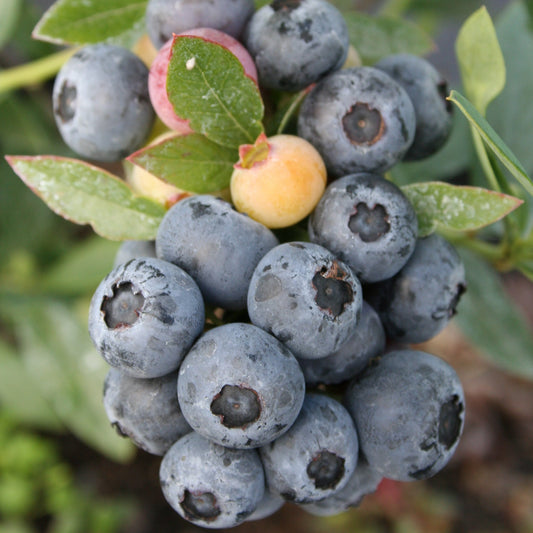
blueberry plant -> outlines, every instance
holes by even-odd
[[[0,73],[0,92],[42,77],[54,76],[53,113],[59,133],[74,155],[6,155],[13,172],[56,213],[77,224],[89,224],[101,238],[122,242],[112,270],[91,292],[88,331],[95,348],[110,367],[105,381],[102,410],[119,433],[147,452],[162,456],[160,479],[163,496],[183,518],[206,528],[224,528],[271,515],[288,500],[315,515],[335,515],[355,506],[385,478],[402,482],[432,477],[448,463],[459,442],[465,418],[464,392],[457,374],[444,360],[411,346],[434,338],[465,307],[464,331],[510,370],[533,377],[533,342],[521,317],[502,295],[495,272],[516,269],[533,281],[533,184],[524,166],[488,121],[489,104],[504,90],[506,65],[495,27],[486,9],[480,8],[464,22],[455,43],[463,87],[452,90],[427,58],[433,43],[420,28],[399,18],[363,15],[342,3],[323,0],[200,1],[57,0],[32,32],[36,39],[70,46],[43,62]],[[510,315],[518,353],[502,356],[503,342],[490,342]],[[469,182],[452,181],[470,156],[468,138],[476,156]],[[495,300],[494,316],[471,318]],[[521,3],[507,17],[520,18]]]

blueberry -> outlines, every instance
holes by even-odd
[[[154,112],[150,102],[148,90],[148,70],[141,60],[129,50],[116,46],[101,43],[86,46],[74,54],[62,67],[55,80],[53,92],[53,110],[56,123],[65,143],[82,157],[100,161],[117,161],[125,157],[140,147],[149,134],[154,118]]]
[[[308,386],[314,386],[321,384],[337,384],[350,379],[363,370],[371,359],[380,355],[384,352],[386,339],[384,330],[378,315],[369,304],[363,302],[361,316],[347,341],[335,352],[328,356],[317,359],[298,359]]]
[[[140,257],[156,257],[155,246],[155,241],[130,240],[122,243],[117,251],[114,261],[114,267]]]
[[[198,284],[206,301],[212,304],[233,310],[245,309],[249,282],[256,265],[265,253],[278,244],[278,240],[269,229],[245,215],[235,211],[228,202],[209,195],[201,195],[187,198],[177,203],[167,212],[160,225],[156,240],[156,250],[158,257],[176,264],[189,273]]]
[[[254,59],[258,70],[260,84],[265,87],[287,91],[298,91],[315,82],[329,73],[341,68],[347,56],[349,44],[348,31],[342,15],[332,4],[323,0],[275,0],[255,12],[245,29],[244,37],[245,45]]]
[[[359,173],[346,176],[332,182],[328,187],[309,219],[309,234],[311,241],[326,247],[351,267],[362,282],[374,282],[389,278],[399,271],[409,258],[415,247],[418,228],[416,214],[412,205],[399,188],[379,175],[367,173]]]
[[[178,382],[178,397],[183,414],[194,430],[221,445],[234,448],[256,448],[271,441],[287,431],[297,417],[304,399],[305,387],[304,377],[297,361],[286,347],[269,334],[251,324],[232,323],[209,330],[193,346],[185,358],[180,368]]]
[[[369,466],[363,459],[359,458],[356,468],[346,485],[338,492],[324,499],[317,502],[305,504],[300,504],[300,507],[310,514],[318,516],[330,516],[342,513],[354,507],[358,507],[365,496],[375,492],[379,484],[382,480],[383,476]]]
[[[307,394],[301,412],[293,426],[282,436],[260,449],[268,487],[289,501],[304,503],[321,500],[341,490],[346,484],[356,468],[358,457],[358,438],[353,422],[345,408],[333,398],[316,394]]]
[[[252,323],[271,333],[282,342],[299,358],[313,359],[327,356],[337,350],[349,337],[359,318],[362,305],[362,290],[359,281],[350,268],[340,261],[330,252],[324,248],[315,244],[303,242],[292,242],[279,245],[268,252],[260,261],[252,277],[248,294],[248,312]]]
[[[263,497],[265,482],[260,459],[257,450],[234,450],[222,447],[206,439],[197,433],[193,432],[184,436],[173,445],[165,455],[160,466],[160,480],[163,493],[168,503],[186,520],[206,528],[225,528],[238,525],[254,512]]]
[[[362,453],[370,466],[387,478],[400,481],[418,480],[431,477],[444,467],[455,451],[463,428],[464,418],[464,394],[457,374],[446,362],[431,354],[413,350],[399,350],[387,353],[359,377],[350,383],[345,396],[345,405],[355,421]]]
[[[425,158],[437,152],[444,144],[448,138],[452,127],[452,116],[453,106],[446,98],[448,94],[447,83],[431,63],[420,57],[408,54],[396,54],[384,58],[377,63],[375,67],[385,72],[403,87],[409,96],[413,104],[416,117],[416,128],[414,140],[404,158],[406,160],[417,160]]]
[[[253,0],[148,0],[146,12],[146,28],[151,41],[157,49],[161,48],[173,35],[197,28],[215,28],[238,39],[245,25],[254,10]]]
[[[178,402],[176,389],[177,381],[177,371],[159,378],[145,379],[133,378],[111,367],[104,382],[104,395],[103,400],[106,413],[111,423],[120,435],[131,438],[135,445],[152,454],[162,455],[180,438],[192,430],[182,414]]]
[[[402,159],[413,141],[416,125],[413,105],[405,90],[386,73],[371,67],[357,67],[334,72],[316,84],[304,100],[298,117],[298,135],[309,141],[323,157],[330,177],[337,178],[354,172],[384,172]]]
[[[93,295],[89,310],[89,333],[94,344],[108,363],[133,377],[146,378],[160,377],[177,369],[183,357],[203,329],[205,317],[204,305],[199,288],[188,274],[174,265],[155,258],[139,258],[117,266],[100,284]]]
[[[465,272],[463,263],[455,248],[441,236],[434,234],[430,236],[418,239],[414,252],[404,267],[392,278],[369,286],[365,294],[380,316],[388,338],[407,343],[419,343],[429,340],[442,330],[454,315],[461,296],[466,290]]]

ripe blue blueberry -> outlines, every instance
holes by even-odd
[[[260,449],[268,487],[289,501],[300,503],[307,503],[323,499],[341,490],[346,484],[356,468],[358,457],[358,438],[353,422],[345,408],[331,397],[315,394],[307,394],[301,412],[293,426],[282,436]]]
[[[180,367],[178,382],[178,398],[183,414],[194,430],[220,445],[235,448],[255,448],[268,443],[287,431],[297,417],[304,399],[305,389],[304,377],[296,359],[284,345],[267,333],[251,324],[233,323],[208,330],[192,347]]]
[[[205,318],[205,310],[200,290],[190,276],[179,267],[156,258],[139,258],[120,265],[111,271],[95,290],[89,309],[89,333],[94,344],[106,361],[111,365],[133,377],[146,378],[160,377],[177,369],[184,355],[203,330]]]
[[[404,158],[406,160],[417,160],[425,158],[437,152],[444,144],[448,138],[452,127],[452,117],[453,105],[446,99],[448,91],[446,82],[432,64],[423,58],[409,54],[395,54],[384,58],[377,63],[375,67],[385,72],[403,87],[409,96],[413,104],[416,117],[416,128],[414,140]]]
[[[308,386],[315,386],[319,384],[337,384],[350,379],[363,370],[371,359],[384,353],[386,341],[384,329],[377,313],[369,304],[363,302],[361,316],[347,341],[345,341],[337,351],[325,357],[317,359],[298,359]]]
[[[270,516],[275,513],[285,504],[285,500],[279,495],[272,492],[265,487],[265,492],[263,497],[256,509],[245,521],[253,521],[262,519]]]
[[[402,159],[413,141],[416,125],[413,104],[404,89],[383,71],[370,67],[357,67],[334,72],[316,84],[304,100],[298,117],[298,135],[312,143],[323,158],[330,176],[334,178],[357,172],[384,172]]]
[[[245,309],[248,287],[252,274],[257,264],[266,252],[278,244],[278,240],[269,229],[245,215],[234,210],[228,202],[210,195],[200,195],[187,198],[174,205],[166,214],[159,227],[156,240],[156,250],[158,257],[176,264],[189,273],[199,285],[206,302],[228,309],[236,310]]]
[[[160,466],[160,480],[163,493],[168,503],[184,518],[193,523],[206,528],[224,528],[236,526],[253,513],[264,496],[265,479],[259,455],[256,450],[232,450],[211,442],[195,432],[191,432],[176,442],[165,455]]]
[[[158,50],[175,34],[198,28],[215,28],[238,39],[245,25],[254,10],[254,4],[252,0],[149,0],[146,11],[146,26],[149,38]]]
[[[392,278],[369,286],[365,294],[380,316],[388,338],[407,343],[418,343],[428,341],[443,329],[454,315],[461,296],[466,290],[465,272],[462,260],[453,246],[437,233],[430,236],[418,239],[415,249],[406,265]]]
[[[362,291],[360,283],[349,267],[340,261],[330,252],[321,246],[312,243],[300,242],[292,242],[279,245],[268,252],[260,261],[252,277],[248,294],[248,313],[252,323],[271,333],[282,342],[299,358],[313,359],[327,356],[337,350],[349,337],[359,318],[362,305]]]
[[[369,465],[387,478],[402,481],[425,479],[434,475],[446,465],[457,447],[464,423],[464,394],[457,374],[446,362],[428,353],[412,350],[400,350],[387,353],[360,376],[351,382],[346,392],[344,402],[355,422],[362,452]]]
[[[322,0],[274,0],[269,4],[264,6],[255,12],[245,29],[244,41],[257,66],[260,84],[265,87],[288,91],[298,91],[315,82],[329,73],[341,68],[347,56],[349,40],[346,24],[341,13],[329,2]]]
[[[129,240],[122,243],[117,251],[114,261],[114,267],[140,257],[156,257],[155,246],[155,241]]]
[[[98,161],[117,161],[127,156],[140,147],[149,134],[154,118],[154,112],[150,102],[148,90],[148,70],[141,60],[129,50],[116,46],[101,43],[86,46],[77,52],[63,65],[56,78],[53,91],[53,112],[58,129],[66,144],[81,156]]]
[[[328,187],[309,219],[309,233],[311,241],[329,249],[352,268],[362,282],[374,282],[389,278],[399,271],[409,258],[415,248],[418,227],[416,214],[412,205],[407,198],[397,186],[377,174],[359,173],[346,176],[332,182]]]
[[[177,371],[158,378],[147,379],[133,378],[111,367],[105,379],[103,401],[105,410],[110,422],[117,430],[120,435],[130,438],[135,445],[152,454],[162,455],[180,438],[192,430],[182,414],[178,402],[176,389],[177,383]]]
[[[363,459],[359,458],[356,468],[348,482],[340,491],[324,499],[317,502],[305,504],[300,504],[300,507],[310,514],[317,516],[333,516],[344,512],[352,508],[359,506],[365,496],[375,492],[379,484],[382,480],[383,476],[369,466]]]

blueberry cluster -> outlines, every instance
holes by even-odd
[[[205,27],[230,34],[232,40],[240,39],[257,69],[256,82],[265,90],[293,92],[309,88],[298,115],[296,135],[320,155],[315,178],[325,191],[309,209],[306,238],[290,240],[275,221],[269,225],[215,195],[188,195],[167,210],[154,242],[126,242],[120,249],[113,269],[94,292],[89,311],[89,334],[111,368],[104,384],[104,407],[117,430],[147,452],[163,456],[160,472],[162,492],[169,503],[183,518],[206,528],[225,528],[269,516],[289,500],[315,515],[334,515],[356,505],[385,478],[403,481],[426,479],[444,467],[456,449],[464,423],[464,395],[456,372],[440,358],[408,346],[431,339],[448,324],[465,289],[465,272],[457,251],[440,235],[419,236],[416,212],[405,194],[382,174],[401,160],[425,158],[440,149],[449,134],[452,119],[445,101],[445,84],[427,60],[407,55],[390,56],[373,66],[343,68],[349,49],[347,28],[339,11],[325,0],[275,0],[254,12],[252,0],[149,0],[146,27],[155,46],[163,51],[150,75],[167,71],[169,35]],[[57,78],[54,94],[54,113],[67,143],[84,156],[107,161],[124,156],[144,143],[156,109],[169,109],[165,83],[154,82],[161,106],[148,91],[148,70],[131,53],[110,45],[95,45],[78,51]],[[249,193],[256,205],[264,201],[275,220],[275,206],[300,208],[301,159],[312,159],[291,144],[283,171],[296,178],[290,185],[261,188],[263,197]],[[265,138],[247,152],[267,176],[275,142]],[[168,122],[189,128],[178,116]],[[245,197],[236,186],[231,193]]]

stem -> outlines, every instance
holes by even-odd
[[[506,257],[508,249],[505,243],[492,244],[482,240],[471,237],[467,235],[455,235],[449,231],[442,235],[454,245],[461,246],[466,248],[480,255],[492,263],[500,262]]]
[[[74,48],[69,48],[29,63],[11,68],[7,70],[0,72],[0,93],[40,83],[54,76],[65,62],[78,50]]]
[[[471,131],[477,155],[486,177],[489,184],[493,190],[497,192],[502,192],[497,178],[495,174],[488,155],[484,144],[482,139],[479,133],[471,126]]]
[[[297,108],[301,103],[305,97],[309,92],[305,90],[299,93],[293,100],[284,115],[277,129],[276,134],[282,134],[284,131],[289,121]]]

